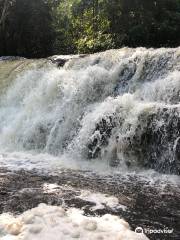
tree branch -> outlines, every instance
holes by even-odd
[[[8,9],[10,5],[10,1],[8,0],[4,0],[4,3],[1,15],[0,20],[0,25],[3,25],[8,14]]]

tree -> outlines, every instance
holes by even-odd
[[[79,52],[80,53],[94,52],[112,48],[113,44],[111,36],[109,33],[109,20],[108,20],[104,4],[107,2],[103,0],[70,0],[68,1],[61,1],[54,15],[55,16],[55,27],[57,35],[56,42],[56,49],[60,48],[60,52],[71,53]]]
[[[86,53],[91,53],[112,48],[120,48],[124,46],[135,47],[141,46],[148,47],[172,47],[179,46],[180,42],[180,0],[86,0],[0,0],[0,55],[19,55],[27,57],[45,57],[52,54],[63,54]]]
[[[52,40],[53,35],[52,24],[50,9],[47,3],[42,0],[16,0],[12,2],[8,0],[8,4],[6,0],[5,0],[3,10],[1,16],[3,20],[3,27],[1,27],[3,42],[3,49],[6,49],[6,52],[1,50],[3,55],[5,54],[10,55],[19,55],[29,57],[43,57],[52,54]]]
[[[95,52],[104,50],[109,49],[114,47],[114,43],[112,37],[110,33],[110,22],[108,19],[107,13],[105,8],[106,4],[106,1],[102,0],[93,0],[88,2],[90,2],[90,3],[89,7],[84,9],[83,16],[83,18],[84,22],[83,27],[80,32],[80,36],[78,38],[76,42],[78,50],[78,51],[83,52]]]
[[[7,50],[6,43],[6,34],[5,29],[6,21],[10,11],[10,8],[14,3],[16,1],[12,0],[1,0],[0,3],[0,40],[2,44],[1,43],[1,47],[0,49],[4,56],[5,55],[6,55]]]

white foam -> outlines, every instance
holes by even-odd
[[[88,190],[83,190],[82,192],[81,190],[81,195],[77,197],[79,198],[89,202],[91,202],[95,204],[95,206],[91,208],[94,211],[98,209],[104,209],[106,207],[110,207],[108,208],[115,209],[120,208],[124,210],[124,211],[126,210],[126,206],[120,204],[118,198],[114,197],[115,196],[110,196],[106,194],[99,193],[87,191]]]
[[[63,168],[90,169],[94,171],[107,172],[113,170],[107,165],[114,157],[120,162],[118,171],[128,172],[128,162],[133,170],[143,165],[133,151],[128,151],[129,143],[125,140],[136,135],[141,115],[147,117],[151,114],[158,114],[160,110],[166,107],[168,111],[179,108],[178,99],[180,85],[179,76],[180,65],[178,60],[180,48],[174,49],[150,49],[140,48],[134,49],[124,48],[119,50],[112,50],[88,56],[84,58],[77,58],[73,56],[64,56],[63,59],[75,58],[68,61],[65,67],[58,69],[54,66],[45,64],[44,62],[32,60],[34,67],[25,67],[14,75],[13,81],[1,86],[3,94],[0,95],[0,162],[3,166],[16,169],[23,168],[30,170],[34,168],[55,172]],[[97,130],[97,125],[104,119],[110,126],[111,136],[106,137],[107,143],[103,143],[103,134]],[[91,156],[91,140],[93,145],[101,150],[92,156],[97,160],[86,161]],[[173,156],[170,146],[162,155],[162,161],[166,153]],[[5,74],[3,81],[8,82],[9,74]],[[158,120],[157,128],[164,123]],[[113,128],[109,117],[113,118]],[[118,135],[119,143],[115,142]],[[13,64],[9,62],[8,69]],[[54,60],[58,59],[58,56],[54,56]],[[1,64],[5,64],[2,60]]]
[[[102,240],[100,239],[107,240],[149,240],[145,235],[136,233],[130,230],[129,224],[122,219],[118,217],[110,215],[105,215],[101,217],[90,217],[84,216],[82,211],[75,209],[69,209],[66,211],[61,207],[52,206],[48,206],[44,204],[40,204],[38,207],[30,210],[17,217],[13,217],[12,215],[4,214],[1,215],[0,218],[1,240],[58,240],[69,240],[73,239],[90,240],[95,240],[93,239]]]
[[[119,209],[120,208],[124,211],[128,210],[127,209],[127,207],[119,203],[119,201],[117,197],[106,194],[85,190],[83,190],[71,187],[67,185],[63,186],[61,186],[57,184],[52,184],[44,183],[43,186],[43,191],[46,193],[55,193],[60,194],[67,191],[71,191],[76,192],[76,198],[81,199],[85,201],[93,203],[96,206],[94,206],[90,209],[93,211],[100,209],[103,209],[107,207],[113,210]]]

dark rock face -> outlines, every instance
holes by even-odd
[[[175,152],[175,156],[177,160],[179,163],[180,165],[180,137],[178,137],[175,142],[174,150]]]
[[[166,108],[162,108],[155,113],[145,113],[141,114],[138,118],[138,122],[139,124],[135,127],[135,131],[130,135],[124,136],[120,143],[118,134],[124,120],[120,118],[119,120],[117,116],[109,116],[102,120],[96,125],[95,132],[98,131],[98,136],[91,139],[87,147],[89,151],[88,152],[88,158],[97,158],[101,154],[101,150],[108,145],[109,139],[112,138],[116,139],[117,149],[119,145],[124,145],[119,147],[128,160],[126,165],[131,166],[131,158],[135,158],[137,162],[137,165],[147,168],[151,168],[163,173],[169,173],[180,174],[180,124],[179,109],[175,108],[170,109]],[[129,126],[130,130],[133,126]]]
[[[150,115],[145,119],[141,116],[142,120],[144,119],[144,124],[140,124],[136,131],[134,138],[133,148],[134,148],[137,155],[139,159],[142,159],[144,166],[148,168],[152,168],[158,171],[165,173],[171,173],[180,174],[179,161],[177,156],[178,150],[178,145],[174,148],[176,140],[180,134],[180,124],[179,109],[174,109],[170,110],[165,108],[163,109],[159,109],[158,113]]]
[[[112,130],[116,125],[115,120],[112,116],[108,116],[106,120],[104,119],[102,119],[98,124],[97,122],[95,131],[98,131],[100,135],[99,135],[95,137],[91,140],[90,141],[88,145],[88,158],[97,158],[99,155],[101,151],[101,147],[109,145],[108,144],[108,140],[111,136],[112,132]]]

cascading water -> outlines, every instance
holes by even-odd
[[[129,169],[138,168],[151,168],[164,173],[180,174],[180,48],[172,49],[146,49],[142,48],[132,49],[124,48],[119,50],[112,50],[92,55],[66,59],[64,66],[58,68],[48,60],[35,60],[17,59],[0,61],[0,148],[4,158],[5,154],[15,152],[31,152],[35,155],[48,153],[66,161],[66,159],[80,160],[82,164],[86,162],[93,163],[104,162],[110,166]]]

